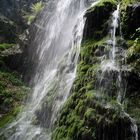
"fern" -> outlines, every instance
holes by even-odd
[[[30,14],[25,16],[26,21],[27,19],[27,24],[30,25],[34,20],[37,15],[41,10],[43,7],[43,3],[42,2],[38,2],[34,4],[32,4],[31,9],[31,13]]]
[[[32,13],[36,15],[37,14],[41,11],[43,4],[42,6],[42,2],[38,2],[34,4],[33,4],[31,8]]]

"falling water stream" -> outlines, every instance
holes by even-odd
[[[47,5],[44,9],[40,14],[34,24],[34,36],[33,40],[31,44],[30,55],[29,60],[37,62],[37,64],[31,80],[34,86],[33,87],[31,95],[28,100],[23,110],[15,121],[5,128],[2,134],[6,140],[51,140],[51,130],[56,119],[59,111],[61,107],[66,100],[69,95],[70,90],[72,86],[76,73],[76,67],[80,50],[80,46],[82,38],[85,21],[84,16],[86,10],[92,2],[94,6],[94,4],[98,3],[88,0],[50,0]],[[108,71],[117,71],[117,75],[118,87],[121,90],[118,90],[118,95],[117,99],[119,104],[122,104],[122,99],[125,93],[125,88],[120,84],[122,83],[121,74],[123,68],[118,64],[116,57],[117,57],[116,52],[125,57],[125,52],[122,48],[116,47],[116,31],[119,25],[118,23],[119,19],[119,4],[116,10],[112,13],[111,36],[109,41],[112,47],[109,52],[109,56],[107,59],[103,59],[101,63],[101,68],[102,72],[100,82],[101,84],[107,70]],[[138,140],[137,127],[134,120],[124,111],[124,113],[130,120],[132,124],[131,129],[135,135],[131,140]],[[100,88],[103,86],[99,84]],[[106,89],[106,86],[102,87]]]

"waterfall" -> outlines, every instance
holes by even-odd
[[[78,59],[83,32],[84,24],[85,23],[84,14],[87,8],[91,1],[83,0],[57,0],[51,1],[51,0],[47,2],[47,5],[44,9],[39,15],[34,24],[33,31],[34,29],[31,45],[29,51],[29,58],[28,58],[30,62],[34,61],[36,64],[34,70],[31,74],[33,78],[31,79],[33,87],[32,92],[22,112],[18,116],[17,120],[12,123],[6,128],[2,132],[5,139],[10,140],[49,140],[51,137],[51,130],[56,119],[60,108],[66,100],[68,96],[74,80],[76,72],[76,66]]]
[[[117,87],[116,93],[117,91],[116,99],[119,105],[122,106],[122,111],[124,115],[125,116],[130,120],[131,126],[130,125],[131,136],[130,140],[138,140],[138,129],[135,121],[133,118],[132,119],[128,113],[126,113],[123,107],[123,104],[125,97],[127,85],[125,79],[125,70],[126,72],[128,68],[125,63],[126,53],[124,47],[119,44],[117,44],[117,29],[120,25],[119,24],[120,17],[119,13],[120,7],[120,3],[119,5],[118,3],[117,8],[113,13],[112,16],[110,34],[110,38],[107,42],[106,49],[108,50],[109,47],[109,54],[105,54],[102,59],[101,62],[101,70],[102,72],[98,79],[99,79],[99,85],[97,86],[97,90],[100,90],[102,94],[109,94],[109,96],[115,96],[111,94],[112,83],[115,82],[116,82]],[[121,40],[122,42],[122,35],[119,35]],[[110,105],[109,106],[107,102],[106,105],[107,109]],[[124,139],[126,139],[125,137]]]
[[[113,44],[112,53],[112,58],[114,62],[115,60],[115,55],[116,47],[115,49],[116,43],[116,30],[118,27],[119,13],[119,11],[120,5],[117,5],[117,10],[114,11],[112,15],[113,19],[112,26],[113,29],[111,31],[111,36]]]
[[[76,76],[77,64],[78,61],[85,22],[84,14],[91,3],[93,7],[98,2],[90,0],[48,0],[46,5],[42,11],[39,14],[35,22],[32,26],[32,34],[30,46],[28,50],[29,55],[27,59],[29,65],[34,65],[29,67],[29,70],[32,66],[33,70],[27,74],[31,76],[30,85],[32,85],[32,90],[28,98],[24,108],[18,116],[16,120],[4,128],[0,134],[3,140],[50,140],[53,127],[58,115],[59,115],[59,111],[69,96],[72,85]],[[107,40],[105,48],[107,53],[101,57],[101,61],[99,75],[97,75],[97,85],[96,89],[99,99],[101,96],[101,103],[106,108],[111,107],[110,100],[115,98],[117,104],[121,106],[121,111],[125,117],[127,117],[130,123],[131,136],[130,140],[138,140],[138,129],[135,121],[130,115],[126,113],[123,107],[123,103],[124,103],[127,85],[125,79],[125,72],[128,68],[125,64],[125,60],[126,54],[125,50],[122,46],[117,43],[117,30],[119,27],[120,14],[119,16],[120,5],[118,4],[116,10],[112,13],[111,24],[109,35],[109,39]],[[103,133],[98,137],[104,139],[101,140],[111,139],[108,135],[104,134],[109,131],[104,130],[105,126],[104,125],[101,131]],[[112,91],[112,85],[113,81],[116,85],[116,92]],[[102,98],[106,94],[111,98]],[[117,137],[112,139],[118,140],[118,137],[116,133]],[[125,140],[126,140],[125,135],[123,135]]]

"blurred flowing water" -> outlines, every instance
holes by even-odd
[[[90,0],[48,0],[45,7],[38,16],[32,28],[32,34],[31,43],[28,52],[28,58],[29,64],[34,66],[28,74],[32,77],[30,83],[33,87],[29,97],[25,106],[21,113],[19,114],[17,119],[4,129],[0,134],[4,140],[51,140],[51,131],[60,109],[65,102],[68,97],[76,75],[76,71],[77,63],[80,51],[80,47],[82,39],[83,34],[83,30],[85,22],[84,14],[88,7],[92,4],[92,6],[98,2]],[[109,89],[111,91],[111,85],[115,79],[117,86],[117,98],[118,104],[122,104],[125,97],[126,83],[122,76],[127,67],[118,61],[121,57],[125,59],[126,55],[125,51],[122,47],[117,45],[116,38],[116,32],[119,25],[119,4],[114,12],[113,11],[112,17],[110,35],[110,39],[107,43],[106,48],[109,52],[102,58],[101,65],[101,70],[102,72],[98,78],[99,82],[97,88],[101,92],[99,93],[108,94]],[[138,140],[137,126],[134,120],[124,111],[124,115],[128,117],[131,123],[130,129],[133,134],[130,140]],[[104,137],[103,140],[107,138]]]

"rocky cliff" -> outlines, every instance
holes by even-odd
[[[136,125],[132,126],[133,121],[135,120],[139,131],[140,127],[140,106],[139,102],[140,98],[140,89],[139,85],[140,81],[140,33],[139,29],[140,25],[140,3],[137,1],[121,1],[120,8],[120,25],[116,33],[116,41],[117,46],[121,46],[126,54],[125,60],[122,59],[120,55],[118,55],[119,64],[127,66],[127,69],[123,68],[121,70],[121,85],[118,86],[116,78],[119,72],[117,69],[107,70],[101,78],[103,69],[101,67],[101,63],[104,58],[107,51],[107,46],[109,38],[108,33],[110,29],[112,12],[116,9],[118,2],[113,0],[103,0],[95,6],[90,8],[87,12],[85,16],[87,18],[85,27],[83,43],[81,49],[80,58],[77,71],[77,76],[70,96],[62,109],[54,129],[53,138],[55,140],[65,140],[63,139],[72,140],[126,140],[133,139],[133,136],[137,137],[135,133],[136,131]],[[122,86],[126,91],[121,91],[126,94],[122,97],[121,104],[117,101],[118,92],[118,88],[122,89]],[[103,90],[104,94],[99,93]],[[133,128],[133,131],[131,127],[135,127],[135,131]]]
[[[116,32],[116,47],[123,49],[116,52],[118,58],[116,63],[120,66],[125,66],[120,69],[103,70],[101,66],[103,58],[108,57],[110,47],[113,44],[109,44],[112,18],[112,13],[117,9],[118,1],[114,0],[101,0],[98,4],[88,9],[85,15],[86,21],[78,65],[77,74],[70,96],[62,108],[55,125],[52,137],[53,140],[133,140],[140,128],[140,85],[139,87],[140,79],[140,4],[139,0],[124,0],[120,1],[120,10],[119,26]],[[1,0],[0,3],[0,127],[2,127],[14,118],[22,106],[22,101],[26,96],[29,90],[22,79],[22,75],[18,73],[21,62],[21,57],[25,57],[26,53],[23,54],[23,49],[20,49],[22,45],[29,47],[24,42],[27,37],[22,35],[29,26],[25,18],[26,13],[30,13],[31,4],[38,1],[34,0],[25,0],[21,1],[15,0]],[[121,99],[118,103],[118,93],[124,93],[121,95]],[[122,84],[117,84],[119,79],[119,81]],[[121,76],[121,81],[118,77]]]

